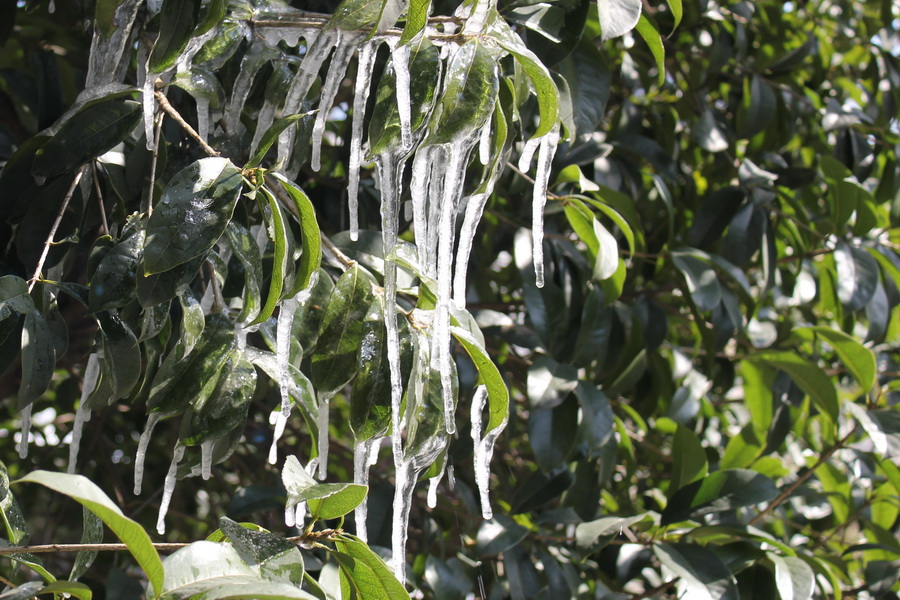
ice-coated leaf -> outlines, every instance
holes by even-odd
[[[476,550],[479,556],[493,556],[503,553],[516,545],[527,537],[529,530],[504,515],[499,515],[490,520],[483,522],[478,531],[476,539]]]
[[[273,313],[281,298],[288,264],[288,249],[291,244],[285,223],[282,209],[273,193],[264,187],[259,190],[265,199],[264,212],[267,218],[266,228],[273,245],[274,251],[269,288],[265,303],[257,316],[250,325],[254,325],[267,320]]]
[[[97,0],[95,7],[95,24],[98,29],[105,38],[109,38],[115,31],[118,28],[115,19],[117,8],[126,0]]]
[[[57,355],[48,321],[40,311],[33,309],[25,314],[21,338],[21,363],[22,373],[18,393],[18,405],[20,410],[31,404],[47,390],[51,382],[56,362]]]
[[[844,364],[855,377],[864,391],[868,391],[875,384],[877,371],[876,357],[872,350],[866,347],[855,338],[839,330],[824,326],[812,326],[795,329],[794,333],[806,339],[811,339],[815,336],[820,338],[833,348]]]
[[[366,316],[358,359],[359,374],[353,383],[350,396],[350,426],[358,443],[376,436],[384,435],[390,427],[391,419],[391,388],[390,373],[387,349],[387,333],[383,316],[383,296],[377,295]],[[404,381],[408,379],[412,366],[412,340],[407,319],[399,319],[400,358],[401,376]]]
[[[406,22],[399,43],[401,45],[407,44],[414,39],[418,34],[424,30],[427,24],[428,16],[431,5],[431,0],[410,0],[407,9]]]
[[[66,474],[37,470],[16,481],[16,483],[34,483],[42,485],[75,500],[98,516],[127,547],[129,551],[144,571],[151,585],[156,589],[161,589],[163,582],[163,565],[146,531],[136,522],[124,516],[122,512],[96,484],[81,475]]]
[[[733,576],[716,553],[706,547],[684,543],[660,543],[653,546],[654,553],[662,564],[681,578],[686,590],[685,596],[692,598],[715,600],[739,600],[740,596]]]
[[[701,516],[706,514],[725,511],[766,502],[777,496],[778,490],[771,479],[755,471],[740,469],[716,471],[699,480],[682,487],[672,496],[661,517],[661,523],[665,525]]]
[[[642,4],[641,0],[597,0],[599,21],[601,30],[601,37],[602,41],[621,36],[633,29],[637,24],[641,15]]]
[[[853,311],[864,308],[874,296],[879,280],[879,270],[877,262],[867,251],[850,245],[839,239],[834,252],[834,259],[837,271],[836,285],[838,297],[848,310]]]
[[[136,337],[129,327],[115,311],[104,311],[95,315],[101,330],[104,353],[103,370],[104,380],[109,384],[112,394],[108,401],[113,401],[127,396],[137,383],[141,374],[141,352]],[[101,406],[92,406],[93,409]]]
[[[103,99],[88,103],[69,118],[55,134],[36,151],[32,171],[36,177],[49,177],[73,170],[89,160],[103,154],[117,144],[137,126],[141,119],[141,105],[134,101],[117,97],[110,99]]]
[[[645,41],[650,49],[651,53],[654,58],[658,72],[657,82],[661,87],[665,82],[665,51],[659,29],[655,19],[643,12],[634,28]],[[602,3],[604,0],[598,0]]]
[[[481,343],[477,340],[471,334],[460,327],[451,326],[451,334],[462,345],[478,369],[480,380],[486,387],[488,392],[489,418],[485,433],[489,432],[498,427],[502,427],[506,422],[509,416],[509,392],[500,372]]]
[[[341,589],[343,598],[355,597],[376,600],[396,600],[408,599],[409,595],[404,586],[396,579],[382,559],[360,540],[353,536],[343,534],[334,542],[337,552],[331,554],[337,559],[341,569]]]
[[[471,39],[459,48],[448,66],[441,95],[430,121],[429,128],[424,144],[443,144],[470,138],[483,127],[492,112],[499,89],[499,75],[496,59],[479,39]]]
[[[347,31],[355,31],[372,27],[377,23],[382,11],[383,4],[392,0],[343,0],[335,10],[331,22],[335,25]]]
[[[86,507],[83,507],[83,530],[80,544],[96,544],[103,541],[103,523],[100,518]],[[98,553],[97,551],[84,550],[79,552],[76,556],[72,569],[69,576],[70,580],[74,581],[81,577],[90,567],[93,563]]]
[[[92,312],[98,312],[124,306],[134,299],[136,295],[135,276],[144,241],[144,233],[142,229],[132,229],[102,258],[92,276],[89,295],[89,304]]]
[[[230,351],[222,360],[221,372],[211,393],[199,396],[192,406],[182,422],[180,437],[182,443],[188,446],[197,445],[222,437],[245,422],[250,400],[256,388],[256,371],[243,353],[235,349]]]
[[[295,457],[291,455],[286,458],[284,467],[282,471],[282,481],[287,491],[287,506],[291,507],[303,502],[307,502],[310,512],[318,519],[331,519],[340,517],[352,511],[365,499],[368,488],[364,485],[348,483],[317,483],[306,471]]]
[[[226,234],[235,257],[241,263],[244,273],[244,282],[243,305],[241,312],[237,318],[238,322],[246,322],[255,318],[259,313],[261,306],[261,290],[263,275],[262,260],[258,246],[248,230],[242,225],[235,221],[231,221],[226,228]]]
[[[320,231],[312,202],[303,190],[296,184],[277,173],[273,173],[274,178],[279,181],[293,202],[296,210],[294,217],[299,223],[302,235],[301,244],[302,253],[296,267],[295,278],[293,289],[288,292],[287,296],[292,297],[301,291],[309,287],[314,273],[320,268],[322,252],[321,248]]]
[[[319,329],[319,337],[317,346],[312,358],[311,379],[318,393],[327,396],[332,395],[349,382],[356,372],[357,359],[362,339],[362,334],[365,316],[374,298],[374,280],[370,274],[358,265],[354,265],[343,274],[336,284]]]
[[[0,537],[10,541],[12,545],[27,544],[29,533],[26,527],[26,522],[19,506],[9,487],[10,482],[7,468],[4,462],[0,460],[0,518],[3,526]]]
[[[415,133],[421,130],[434,107],[441,70],[440,51],[425,35],[410,44],[409,54],[411,131]],[[392,150],[398,150],[401,146],[401,126],[396,89],[396,72],[392,62],[382,76],[375,95],[375,102],[369,126],[369,154],[374,156]]]
[[[647,513],[642,513],[637,515],[626,517],[609,516],[578,524],[575,530],[575,540],[578,547],[584,549],[588,549],[592,552],[597,552],[621,534],[624,529],[643,520]]]
[[[194,36],[199,36],[205,33],[221,23],[226,14],[228,7],[228,0],[209,0],[201,12],[200,21],[194,32]]]
[[[244,167],[246,169],[252,169],[261,165],[268,151],[277,140],[280,134],[289,127],[293,125],[300,120],[308,116],[311,113],[298,113],[281,118],[270,126],[262,137],[256,151]]]
[[[91,600],[92,596],[92,592],[90,588],[84,584],[73,581],[54,581],[44,586],[40,593],[45,594],[49,593],[75,597],[81,600]]]
[[[782,556],[770,551],[767,556],[775,564],[775,581],[781,600],[810,600],[815,590],[815,574],[812,568],[802,559],[791,556]]]
[[[198,23],[201,0],[163,0],[160,16],[160,35],[154,44],[148,60],[148,72],[153,73],[159,73],[173,66],[187,46]]]
[[[147,225],[147,235],[143,259],[144,275],[150,275],[169,270],[207,252],[221,236],[230,220],[241,191],[243,182],[240,170],[225,158],[213,157],[198,160],[174,176],[169,182]]]
[[[268,580],[298,585],[302,583],[304,571],[304,560],[295,543],[267,531],[250,528],[222,516],[219,520],[220,529],[232,544],[245,563],[258,568],[262,577]]]
[[[772,350],[754,354],[751,360],[764,363],[786,372],[797,385],[812,398],[818,409],[828,416],[832,421],[836,421],[839,411],[839,403],[835,385],[827,374],[818,366],[793,352]]]

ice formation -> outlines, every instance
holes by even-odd
[[[97,353],[91,353],[86,364],[82,386],[82,390],[79,405],[76,411],[69,451],[67,473],[75,473],[77,461],[84,424],[90,420],[91,411],[86,406],[87,400],[96,387],[100,373],[100,364]]]

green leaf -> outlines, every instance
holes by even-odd
[[[841,240],[837,240],[834,257],[837,273],[837,279],[836,283],[838,298],[843,305],[850,311],[855,311],[865,307],[869,303],[876,291],[879,279],[879,271],[877,261],[865,250],[852,246]]]
[[[537,462],[540,467],[544,472],[548,472],[561,465],[566,461],[577,439],[575,433],[578,428],[579,401],[570,394],[566,400],[552,408],[540,408],[532,409],[528,421],[529,441]]]
[[[200,36],[221,23],[227,13],[228,5],[228,0],[210,0],[206,5],[199,24],[194,32],[194,36]]]
[[[654,553],[661,563],[681,578],[686,589],[685,596],[720,600],[739,600],[739,595],[734,578],[715,552],[702,546],[682,543],[659,543],[653,545]]]
[[[196,399],[182,422],[180,437],[181,443],[187,446],[197,445],[223,437],[246,421],[250,401],[256,388],[256,371],[243,352],[233,349],[224,357],[220,368],[221,374],[217,379],[213,390],[208,394],[202,394]]]
[[[792,352],[772,350],[758,353],[750,359],[755,362],[760,362],[785,371],[800,388],[811,397],[818,408],[834,422],[837,418],[839,411],[838,397],[833,383],[826,373],[816,365]]]
[[[331,22],[342,29],[348,31],[356,31],[373,27],[378,21],[381,13],[383,4],[390,0],[343,0],[334,11]]]
[[[230,220],[243,185],[241,173],[228,159],[215,157],[200,159],[178,173],[169,182],[147,225],[147,235],[143,259],[145,276],[169,270],[207,252],[220,238]]]
[[[670,491],[677,490],[707,475],[708,465],[706,453],[699,438],[693,431],[679,422],[673,439],[672,452],[673,465]]]
[[[300,226],[302,234],[301,246],[302,252],[296,268],[294,287],[288,292],[287,297],[292,297],[301,291],[306,289],[311,285],[313,274],[320,268],[322,253],[321,249],[320,230],[312,202],[299,186],[277,173],[273,173],[274,178],[278,180],[294,202],[297,213],[293,213]]]
[[[425,35],[410,43],[409,53],[411,130],[418,133],[425,124],[435,104],[437,87],[440,80],[441,68],[440,51]],[[392,61],[381,77],[375,96],[375,103],[368,129],[369,147],[369,155],[373,156],[401,149],[401,128],[396,91],[396,70]]]
[[[282,481],[287,491],[288,496],[286,504],[289,508],[306,501],[310,510],[316,519],[331,519],[340,517],[352,511],[365,499],[368,488],[364,485],[345,483],[317,483],[313,480],[295,457],[292,455],[287,457],[282,472]]]
[[[96,514],[90,511],[87,507],[83,507],[83,530],[80,544],[96,544],[103,542],[103,523]],[[77,553],[69,578],[73,582],[85,574],[93,563],[99,551],[84,550]]]
[[[124,516],[120,509],[108,498],[98,486],[83,476],[37,470],[16,481],[16,483],[37,483],[74,499],[99,517],[127,547],[129,551],[144,571],[151,585],[156,589],[162,589],[163,579],[163,565],[145,530],[136,522]]]
[[[661,524],[666,525],[698,517],[706,514],[725,511],[766,502],[774,498],[778,491],[771,479],[754,471],[739,469],[717,471],[680,489],[672,496],[661,517]]]
[[[176,297],[184,296],[206,260],[208,253],[204,253],[191,259],[164,272],[148,275],[144,274],[143,262],[137,266],[136,281],[137,299],[144,308],[156,306],[169,301]]]
[[[487,433],[498,427],[502,427],[507,421],[509,417],[509,391],[498,368],[491,359],[488,353],[481,344],[470,333],[459,327],[451,326],[451,334],[464,348],[474,363],[479,373],[479,380],[487,387],[489,408],[489,420],[484,433]]]
[[[235,257],[241,263],[244,273],[243,304],[241,312],[236,319],[242,323],[252,320],[259,314],[261,301],[261,288],[263,276],[262,258],[255,240],[244,226],[232,220],[226,228],[226,234]]]
[[[797,328],[793,332],[805,339],[811,339],[816,336],[822,339],[832,347],[846,366],[857,380],[864,391],[869,391],[876,382],[877,368],[876,359],[873,351],[866,347],[855,338],[839,330],[823,326]]]
[[[687,287],[692,299],[698,308],[703,311],[710,311],[718,306],[722,298],[721,286],[716,272],[708,265],[696,257],[687,254],[673,252],[672,259],[675,265],[683,274],[687,283]]]
[[[504,515],[498,515],[491,519],[482,523],[477,533],[475,549],[479,556],[496,556],[514,547],[527,537],[529,530],[515,522],[511,518]]]
[[[97,312],[125,306],[136,297],[135,276],[140,255],[143,249],[144,234],[143,230],[131,230],[101,259],[91,279],[89,295],[89,302],[92,312]]]
[[[635,27],[635,29],[646,42],[656,63],[658,74],[657,82],[661,87],[665,82],[665,52],[658,26],[655,20],[646,13],[642,13]]]
[[[621,534],[624,529],[645,519],[648,513],[644,513],[627,517],[609,516],[578,524],[575,529],[575,540],[578,548],[588,550],[593,553],[600,550]]]
[[[338,552],[332,554],[338,561],[341,568],[341,589],[353,589],[357,594],[357,598],[368,600],[389,600],[408,599],[409,595],[402,584],[396,579],[381,558],[373,552],[364,542],[353,536],[342,534],[335,542],[335,546]]]
[[[140,123],[142,111],[140,103],[117,96],[110,99],[102,99],[88,103],[69,118],[60,128],[55,135],[36,151],[32,171],[36,177],[50,177],[74,170],[89,160],[101,155],[120,142]]]
[[[311,379],[318,393],[324,396],[331,396],[350,381],[356,372],[357,358],[362,340],[362,334],[365,316],[374,298],[374,278],[359,265],[354,265],[345,272],[337,282],[319,329],[319,340],[312,358]]]
[[[682,0],[666,0],[674,19],[673,31],[680,25],[683,15],[683,11]]]
[[[736,134],[740,138],[745,139],[750,138],[763,131],[768,127],[777,111],[777,106],[775,94],[768,83],[758,73],[744,79],[743,86],[743,96],[737,112]]]
[[[621,36],[630,31],[637,25],[641,14],[642,0],[597,0],[599,22],[601,31],[601,42]]]
[[[6,465],[0,460],[0,518],[3,524],[3,536],[14,545],[23,545],[27,543],[29,535],[26,522],[17,501],[11,492],[8,471]]]
[[[57,594],[64,594],[68,596],[73,596],[81,600],[91,600],[92,596],[92,592],[90,588],[84,584],[73,581],[55,581],[45,585],[39,594],[46,594],[50,593]]]
[[[160,34],[153,47],[148,60],[148,73],[160,73],[175,65],[178,58],[186,48],[193,35],[199,19],[201,0],[163,0],[160,16]]]
[[[458,49],[448,67],[444,79],[445,83],[439,100],[430,121],[428,133],[423,145],[444,144],[467,139],[475,135],[483,126],[493,111],[495,101],[499,90],[499,75],[496,61],[493,55],[477,37],[467,42]]]
[[[98,29],[104,38],[108,39],[118,28],[115,20],[116,12],[119,6],[123,4],[126,0],[97,0],[95,7],[95,24]]]
[[[288,248],[290,244],[282,210],[274,194],[265,187],[261,187],[260,190],[265,199],[264,212],[266,216],[267,232],[273,244],[274,252],[269,288],[265,303],[257,316],[249,325],[254,325],[266,321],[273,313],[281,298],[288,262]]]
[[[407,10],[406,22],[398,45],[404,45],[409,43],[424,30],[427,24],[428,16],[431,5],[431,0],[410,0]]]
[[[781,600],[810,600],[815,590],[815,577],[813,569],[802,559],[790,556],[784,557],[769,551],[766,556],[775,564],[775,581]]]
[[[104,311],[95,315],[101,330],[104,353],[104,360],[102,364],[104,379],[109,384],[112,394],[106,403],[128,396],[140,378],[141,372],[141,352],[135,335],[128,326],[115,311]],[[93,404],[91,408],[101,408]]]
[[[31,404],[49,388],[57,358],[57,354],[53,342],[53,335],[47,320],[43,314],[36,309],[32,309],[25,316],[21,336],[21,365],[22,371],[18,394],[18,406],[20,410]]]
[[[538,356],[532,363],[528,370],[527,385],[528,398],[533,408],[552,408],[561,404],[576,387],[578,383],[577,370],[570,365],[560,363],[547,356]]]
[[[298,121],[312,114],[308,112],[289,115],[278,120],[268,128],[262,137],[256,151],[244,167],[245,170],[253,169],[261,165],[268,151],[278,138],[281,133],[289,127],[293,125]]]
[[[257,525],[250,528],[222,516],[219,520],[220,529],[231,542],[243,561],[250,566],[257,567],[261,576],[267,580],[297,585],[303,584],[304,564],[303,557],[295,543],[264,530],[259,530]]]

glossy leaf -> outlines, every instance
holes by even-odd
[[[597,0],[598,12],[602,41],[621,36],[635,28],[641,15],[642,4],[640,0]]]
[[[316,519],[331,519],[341,517],[352,511],[366,498],[367,486],[347,483],[317,483],[309,475],[294,456],[288,456],[282,471],[282,480],[288,493],[287,506],[291,507],[303,502],[307,503],[310,511]]]
[[[875,354],[855,338],[839,330],[821,326],[814,326],[795,329],[794,332],[805,338],[809,339],[814,336],[820,338],[832,347],[845,365],[855,377],[864,391],[870,390],[876,380],[877,367]]]
[[[479,556],[494,556],[502,553],[517,545],[528,535],[528,530],[515,522],[509,517],[502,515],[498,515],[491,520],[483,522],[478,531],[476,542],[476,549]]]
[[[815,575],[813,569],[802,559],[790,556],[783,557],[774,553],[769,553],[769,557],[775,566],[775,578],[777,589],[782,600],[811,600],[815,591]]]
[[[712,550],[701,546],[681,543],[660,543],[653,546],[654,553],[661,563],[682,579],[688,596],[721,600],[738,600],[739,596],[734,578],[726,567]]]
[[[320,236],[320,230],[313,205],[309,198],[299,186],[276,173],[272,175],[282,184],[289,197],[293,200],[295,209],[294,216],[299,222],[302,234],[301,244],[302,252],[296,268],[294,286],[288,293],[288,297],[292,297],[301,291],[307,289],[311,284],[313,275],[320,267],[322,255]]]
[[[837,292],[839,300],[851,311],[863,308],[873,298],[879,279],[879,272],[877,262],[867,251],[849,245],[839,240],[835,249],[834,258],[837,271]]]
[[[244,167],[244,169],[253,169],[259,167],[264,159],[268,151],[277,140],[280,134],[300,120],[309,116],[311,113],[298,113],[283,117],[271,125],[266,131],[262,137],[256,151]]]
[[[672,446],[673,472],[671,490],[677,490],[707,475],[708,464],[706,454],[700,440],[694,432],[684,425],[678,423]]]
[[[772,366],[787,372],[799,387],[812,398],[818,408],[834,422],[837,418],[839,411],[838,397],[834,385],[831,380],[819,367],[794,353],[786,351],[766,351],[754,355],[753,360]]]
[[[147,234],[143,262],[145,275],[161,273],[185,263],[209,250],[223,234],[233,212],[243,185],[241,171],[225,158],[204,158],[183,169],[171,179],[147,224]]]
[[[201,0],[163,0],[162,8],[160,14],[160,35],[154,44],[148,60],[148,72],[153,73],[160,73],[175,65],[178,58],[185,49],[193,35],[199,19]]]
[[[654,19],[646,13],[642,13],[635,27],[635,29],[638,33],[646,42],[656,63],[656,67],[658,72],[657,80],[657,84],[661,86],[665,83],[665,51],[660,33],[659,28]]]
[[[136,287],[138,300],[143,307],[147,308],[159,305],[176,297],[182,297],[187,291],[190,284],[195,278],[208,257],[204,253],[161,273],[145,275],[143,261],[137,266],[136,281]]]
[[[628,517],[606,516],[592,521],[581,523],[575,528],[575,540],[578,547],[584,549],[589,549],[593,552],[600,550],[621,534],[624,529],[645,519],[646,513]]]
[[[116,312],[105,311],[97,314],[96,318],[101,330],[104,353],[103,372],[104,378],[109,384],[112,396],[106,401],[108,402],[128,396],[139,380],[141,373],[141,352],[135,335],[127,325]]]
[[[709,513],[720,512],[757,504],[768,501],[775,497],[778,491],[774,484],[769,478],[750,470],[735,469],[717,471],[678,490],[671,498],[662,515],[661,521],[664,525],[695,518]]]
[[[16,483],[37,483],[69,497],[75,500],[98,516],[128,548],[128,550],[143,569],[154,588],[161,589],[163,581],[163,565],[146,532],[138,523],[124,516],[121,510],[93,482],[82,476],[37,470],[16,481]]]
[[[261,288],[263,276],[262,258],[257,245],[247,229],[235,221],[231,221],[226,228],[226,234],[235,257],[241,263],[244,273],[244,285],[243,304],[241,312],[237,318],[239,322],[246,322],[255,319],[261,308]]]
[[[489,418],[485,433],[503,425],[509,417],[509,392],[500,372],[485,349],[471,334],[459,327],[451,326],[451,334],[460,343],[469,355],[479,372],[480,381],[486,386],[488,392]]]
[[[87,507],[83,507],[83,528],[81,540],[80,544],[96,544],[103,542],[103,523],[96,514],[90,511]],[[71,572],[69,575],[69,579],[74,582],[87,572],[87,571],[93,563],[98,553],[97,551],[84,550],[77,553]]]
[[[391,600],[409,598],[409,594],[401,583],[395,578],[381,558],[377,555],[364,543],[357,538],[343,533],[335,542],[337,553],[332,554],[338,559],[341,570],[341,589],[356,594],[354,597],[378,600]]]
[[[222,359],[221,374],[216,381],[214,389],[208,394],[202,394],[194,402],[182,423],[180,438],[183,444],[189,446],[196,445],[223,437],[229,432],[245,423],[251,398],[256,388],[256,372],[252,365],[242,352],[233,349]]]
[[[282,210],[275,196],[267,188],[263,187],[259,190],[265,199],[265,213],[267,217],[266,228],[274,250],[269,288],[265,303],[257,316],[250,325],[255,325],[268,319],[273,313],[281,298],[288,265],[288,249],[290,244]]]

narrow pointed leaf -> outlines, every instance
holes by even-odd
[[[479,372],[480,378],[487,388],[488,392],[489,412],[490,416],[485,433],[503,425],[509,417],[509,392],[500,372],[484,348],[471,334],[459,327],[452,326],[451,334],[463,347],[469,355]]]
[[[859,382],[864,391],[869,391],[876,381],[877,368],[876,359],[874,353],[855,338],[839,330],[823,326],[813,326],[794,330],[804,337],[810,337],[814,334],[822,339],[832,347],[845,365]]]
[[[654,553],[663,565],[682,578],[686,588],[686,597],[707,598],[718,600],[739,600],[740,596],[734,578],[718,556],[710,549],[696,545],[681,543],[660,543],[653,546]]]
[[[277,140],[280,134],[289,127],[293,125],[300,120],[307,117],[311,113],[303,113],[289,115],[280,119],[270,126],[266,131],[262,137],[256,152],[250,159],[245,166],[245,170],[256,168],[261,165],[268,151]]]
[[[164,0],[160,15],[160,34],[153,47],[148,62],[148,72],[153,73],[160,73],[175,65],[178,58],[187,46],[198,23],[201,0]]]
[[[321,234],[312,202],[303,190],[297,185],[279,174],[275,173],[274,178],[278,180],[293,202],[297,213],[293,213],[300,226],[302,234],[301,245],[302,253],[296,267],[295,279],[293,288],[286,296],[291,297],[310,286],[313,275],[320,267],[322,254],[320,238]]]
[[[237,320],[243,322],[254,319],[259,313],[261,306],[261,289],[263,274],[262,259],[256,242],[245,227],[235,221],[231,221],[226,228],[226,234],[235,257],[236,257],[243,267],[244,273],[243,306]]]
[[[665,51],[660,33],[659,28],[654,19],[645,13],[642,13],[635,27],[636,30],[647,44],[656,63],[658,74],[657,82],[661,87],[665,82]]]
[[[289,245],[288,234],[285,224],[282,210],[275,196],[263,186],[260,190],[266,201],[266,208],[265,213],[267,217],[267,231],[272,242],[274,251],[270,284],[265,304],[251,325],[263,322],[271,316],[281,298],[288,262],[287,250]]]
[[[836,421],[839,411],[838,396],[831,378],[818,366],[791,351],[765,351],[752,356],[752,361],[761,362],[785,371],[802,390],[811,397],[817,408],[829,417],[832,421]]]
[[[720,512],[757,504],[771,500],[777,495],[778,491],[771,479],[757,472],[741,469],[717,471],[678,490],[672,497],[662,514],[661,523],[665,525],[701,516],[709,513]]]

